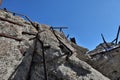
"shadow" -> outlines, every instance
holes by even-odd
[[[86,75],[91,73],[91,71],[85,69],[73,63],[67,62],[66,64],[65,62],[65,66],[69,67],[74,71],[75,71],[78,76],[86,76]]]

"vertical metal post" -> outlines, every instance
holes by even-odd
[[[48,80],[47,75],[47,71],[46,62],[45,55],[44,51],[45,51],[43,43],[39,38],[37,38],[41,44],[42,50],[43,61],[44,73],[45,80]]]
[[[115,43],[117,46],[119,34],[120,30],[120,26],[119,26],[116,38],[116,41]]]
[[[110,47],[105,40],[104,36],[102,35],[104,34],[101,34],[103,41],[107,47],[107,48],[111,48]]]
[[[37,41],[39,40],[35,39],[34,48],[34,50],[31,56],[32,56],[32,58],[29,70],[28,75],[26,78],[26,80],[30,80],[30,79],[31,75],[30,77],[31,72],[32,62],[33,62],[34,54],[36,53],[37,47]],[[36,38],[38,35],[37,33]]]

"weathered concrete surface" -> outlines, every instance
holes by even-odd
[[[98,70],[102,73],[107,76],[112,80],[120,80],[120,66],[119,68],[120,64],[120,48],[118,48],[113,50],[103,53],[105,54],[98,54],[93,57],[92,58],[92,59],[87,62],[92,65],[94,68]],[[95,50],[92,51],[88,54],[90,55],[96,52],[102,51],[105,49],[99,45],[100,46],[97,46]],[[115,46],[120,46],[119,44]]]
[[[28,39],[35,37],[34,35],[23,35],[22,33],[23,31],[33,33],[37,33],[37,30],[28,22],[21,18],[17,16],[14,16],[8,12],[0,11],[0,17],[16,22],[23,25],[24,26],[21,26],[5,21],[0,20],[0,33],[2,33],[10,35],[17,38],[21,38],[24,39],[20,42],[13,39],[2,37],[0,37],[0,64],[0,80],[7,80],[11,74],[12,74],[16,67],[19,65],[19,66],[16,72],[12,77],[13,80],[44,80],[44,73],[42,51],[42,46],[38,41],[37,44],[37,48],[34,53],[35,43],[36,39],[30,40]],[[87,49],[80,47],[72,43],[68,40],[66,38],[64,34],[60,32],[56,31],[55,32],[56,35],[58,36],[59,40],[56,38],[52,31],[51,31],[49,26],[40,24],[38,25],[39,29],[39,40],[41,40],[42,41],[44,46],[49,46],[49,48],[45,49],[45,55],[47,66],[48,80],[109,80],[109,79],[93,68],[88,64],[85,62],[83,61],[87,61],[86,56],[82,55],[87,51]],[[65,48],[66,47],[61,48],[60,46],[61,44],[59,41],[60,39],[62,43],[70,49],[73,53],[73,55],[68,59],[70,60],[66,61],[66,57],[65,53],[67,53],[70,51]],[[23,53],[26,53],[25,56],[22,56]]]

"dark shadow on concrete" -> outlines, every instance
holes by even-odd
[[[76,72],[78,76],[86,76],[86,75],[91,73],[91,71],[85,69],[77,65],[70,62],[66,62],[68,63],[65,63],[65,66],[69,67],[74,71]]]

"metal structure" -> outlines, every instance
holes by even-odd
[[[110,47],[106,41],[102,33],[101,36],[103,40],[103,41],[107,48],[111,48]]]
[[[63,32],[63,29],[68,29],[68,27],[52,27],[52,29],[59,29],[60,32]]]
[[[119,25],[118,31],[116,37],[112,42],[112,43],[116,42],[115,43],[116,46],[118,44],[118,40],[120,31],[120,27]]]
[[[111,52],[109,51],[115,50],[119,48],[120,48],[120,45],[118,45],[118,41],[120,30],[120,26],[119,26],[116,37],[111,43],[113,45],[108,45],[108,44],[105,39],[102,33],[101,36],[105,45],[106,45],[106,47],[102,44],[99,45],[105,49],[103,50],[102,50],[96,53],[91,54],[90,56],[92,57],[97,55],[98,54],[105,54],[107,52]],[[105,51],[104,52],[104,50],[105,50]]]
[[[0,20],[8,22],[19,26],[23,26],[23,25],[16,22],[14,22],[5,18],[0,17]]]
[[[45,80],[48,80],[47,75],[46,62],[45,55],[44,51],[45,52],[44,48],[43,43],[39,38],[39,37],[38,33],[39,35],[39,31],[36,35],[35,39],[35,43],[34,50],[32,55],[32,59],[29,72],[28,71],[28,76],[26,80],[30,80],[30,76],[32,64],[33,58],[35,53],[38,53],[36,52],[37,50],[37,43],[38,41],[41,45],[42,51],[43,62],[44,72],[44,76]]]
[[[32,26],[37,30],[39,30],[39,27],[35,25],[32,21],[31,19],[30,21],[30,18],[28,16],[14,12],[10,11],[9,12],[6,8],[2,9],[0,7],[0,11],[1,10],[11,13],[15,16],[17,15],[22,17],[31,23]],[[24,26],[20,24],[9,20],[7,20],[3,18],[0,19],[5,20],[11,23],[16,24],[22,26]]]
[[[73,38],[70,38],[70,41],[76,44],[76,40],[75,37],[71,37]]]
[[[105,51],[98,52],[94,54],[90,54],[91,57],[93,57],[99,54],[105,54],[106,52],[110,52],[119,48],[120,48],[120,46],[115,46],[115,47],[109,50]]]
[[[17,38],[7,34],[1,33],[0,32],[0,37],[4,37],[16,40],[17,41],[22,41],[24,39]]]
[[[53,28],[54,27],[50,27],[51,31],[57,39],[59,41],[60,45],[59,47],[62,49],[63,46],[67,51],[69,51],[68,53],[64,53],[68,56],[66,56],[66,60],[70,59],[69,58],[73,53],[73,51],[66,46],[59,38],[56,34]]]
[[[34,51],[33,52],[31,56],[32,56],[32,59],[30,63],[30,66],[28,74],[26,78],[26,80],[29,80],[30,79],[31,67],[33,64],[32,65],[34,54],[36,53],[37,47],[37,42],[39,42],[41,44],[42,52],[43,61],[39,63],[43,63],[44,71],[44,79],[47,80],[48,80],[46,65],[48,65],[46,63],[53,61],[60,58],[61,57],[67,55],[66,58],[67,61],[72,54],[73,54],[72,50],[67,47],[59,38],[55,32],[54,29],[60,29],[61,32],[63,30],[61,29],[66,29],[69,27],[52,27],[50,28],[52,33],[53,33],[59,42],[60,44],[60,46],[64,47],[68,52],[69,50],[69,52],[62,55],[54,58],[50,60],[46,61],[45,56],[45,51],[46,47],[42,44],[44,44],[43,41],[40,40],[38,35],[40,32],[39,33],[39,28],[38,25],[36,25],[32,22],[28,16],[21,14],[9,11],[5,8],[4,9],[0,9],[0,10],[4,10],[5,11],[13,14],[13,16],[17,15],[22,17],[29,21],[34,28],[38,31],[38,33],[32,33],[26,32],[22,32],[23,35],[28,34],[28,35],[32,35],[36,36],[28,40],[34,40],[35,39]],[[9,38],[13,39],[17,41],[21,41],[24,39],[21,39],[14,37],[13,36],[2,33],[0,33],[0,36],[3,37]],[[24,26],[21,24],[10,20],[0,17],[0,20],[6,21],[13,24],[20,26]],[[8,79],[8,80],[12,80],[13,75],[17,72],[18,68],[22,65],[20,63],[13,72]],[[47,48],[49,48],[48,46]]]

